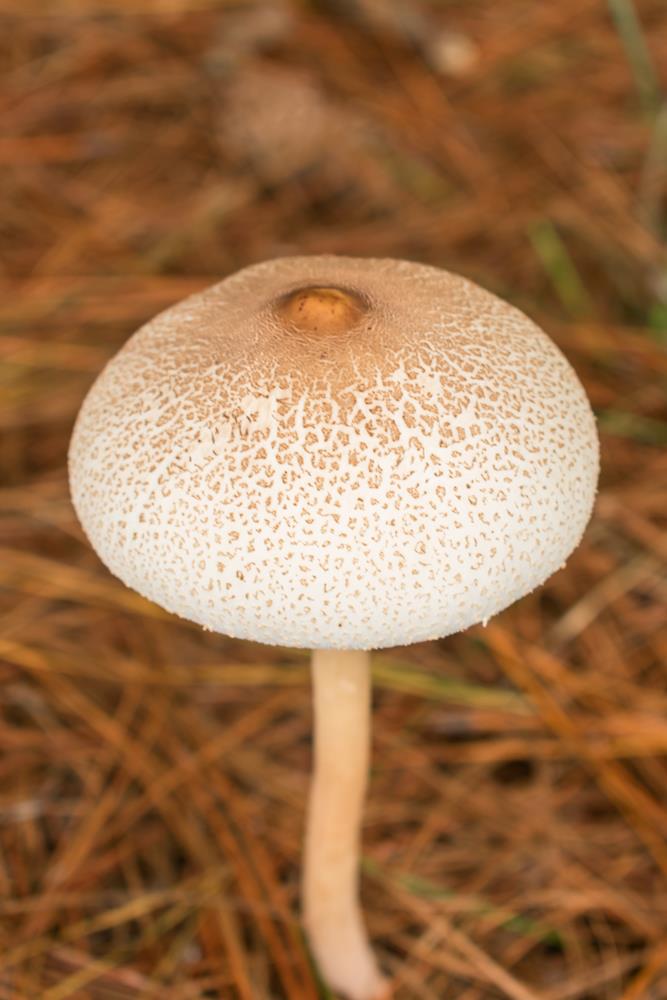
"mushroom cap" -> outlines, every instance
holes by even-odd
[[[463,278],[429,266],[397,260],[316,256],[284,258],[251,266],[166,310],[138,331],[106,366],[81,407],[70,447],[71,491],[80,522],[104,564],[128,585],[170,611],[218,632],[267,643],[314,648],[379,648],[447,635],[489,618],[543,582],[578,544],[591,513],[598,475],[598,443],[593,415],[578,377],[553,342],[520,311]]]

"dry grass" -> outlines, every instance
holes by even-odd
[[[298,861],[310,756],[310,708],[306,655],[214,637],[164,614],[108,577],[83,539],[68,502],[64,463],[73,416],[95,373],[127,336],[158,309],[248,262],[294,251],[407,256],[458,270],[517,302],[542,321],[581,373],[601,422],[604,471],[596,514],[581,549],[547,585],[481,630],[377,656],[374,765],[365,836],[364,896],[373,935],[400,1000],[659,1000],[667,998],[667,405],[665,222],[667,122],[657,71],[667,68],[667,12],[661,0],[583,0],[446,3],[268,3],[72,0],[5,0],[0,15],[3,74],[0,126],[0,511],[0,895],[0,1000],[119,1000],[123,998],[309,1000],[327,995],[314,977],[297,922]]]

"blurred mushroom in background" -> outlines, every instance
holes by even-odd
[[[391,175],[382,169],[378,152],[386,142],[377,126],[365,120],[359,111],[340,104],[326,94],[307,72],[284,68],[266,60],[247,63],[223,88],[220,139],[227,153],[239,168],[250,169],[268,188],[297,182],[307,189],[312,184],[313,197],[323,198],[322,192],[329,192],[330,196],[351,197],[356,190],[362,192],[368,208],[389,200],[393,190]]]

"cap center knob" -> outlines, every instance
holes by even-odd
[[[349,329],[357,323],[368,310],[368,305],[359,294],[352,290],[333,286],[306,286],[290,292],[279,300],[277,310],[283,322],[303,332],[322,333],[339,333]]]

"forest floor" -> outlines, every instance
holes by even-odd
[[[603,470],[595,514],[580,548],[548,583],[481,629],[376,655],[372,775],[363,840],[363,898],[372,936],[399,1000],[661,1000],[667,997],[667,156],[667,9],[661,0],[458,2],[151,0],[5,0],[0,13],[0,1000],[164,998],[168,1000],[311,1000],[329,995],[314,973],[297,920],[300,854],[311,754],[311,709],[307,654],[218,637],[167,615],[111,578],[83,537],[68,499],[66,453],[74,416],[96,373],[134,330],[158,310],[251,262],[293,252],[406,257],[461,272],[523,308],[555,338],[586,386],[600,425]]]

